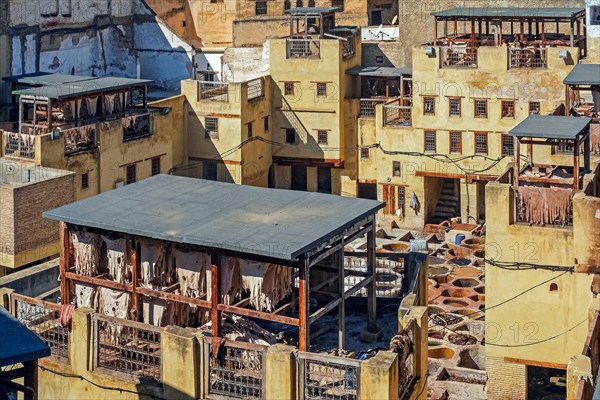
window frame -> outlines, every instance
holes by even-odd
[[[423,115],[434,116],[435,116],[436,108],[436,100],[435,96],[423,96]],[[432,111],[430,112],[427,111],[427,103],[430,99],[432,102]]]
[[[330,133],[326,130],[317,130],[317,142],[319,145],[323,144],[327,145],[328,143],[328,133]],[[322,135],[324,135],[325,140],[323,141],[321,140],[322,138],[321,134]]]
[[[82,190],[90,188],[89,187],[89,172],[85,172],[81,174],[81,188]]]
[[[528,109],[529,115],[540,115],[541,113],[541,102],[539,101],[529,101]],[[533,104],[537,104],[537,112],[535,113],[532,112],[533,108],[532,106]]]
[[[454,154],[462,154],[463,131],[449,131],[449,153]],[[459,139],[458,144],[458,151],[453,151],[453,149],[452,144],[453,144],[452,140],[453,134],[457,134]]]
[[[266,0],[255,0],[255,16],[269,15],[268,14],[268,1]],[[263,12],[259,13],[259,4],[262,4],[264,7],[264,14]],[[262,10],[262,5],[261,7],[261,12]]]
[[[511,136],[505,133],[504,132],[501,136],[501,148],[502,156],[514,156],[514,137]],[[512,139],[512,144],[509,146],[511,147],[510,152],[505,152],[505,147],[508,145],[504,143],[506,139]]]
[[[392,176],[395,177],[401,177],[401,162],[399,161],[392,161]]]
[[[437,134],[436,130],[424,130],[424,152],[427,153],[436,153],[437,151]],[[433,150],[428,149],[428,145],[427,138],[428,134],[433,134]]]
[[[135,163],[131,164],[126,165],[125,182],[126,185],[132,184],[136,182],[137,182],[137,168]],[[130,175],[132,175],[132,179],[130,179]]]
[[[406,210],[406,187],[404,186],[398,186],[397,189],[397,209],[398,209],[402,210],[402,214],[404,217]]]
[[[218,139],[219,135],[219,118],[217,117],[206,116],[204,119],[205,137],[205,138],[212,139]],[[214,126],[214,129],[209,129],[209,120],[211,126]],[[210,135],[213,134],[213,136]]]
[[[263,116],[263,129],[265,133],[269,131],[269,116],[265,116],[264,118]]]
[[[360,152],[361,159],[369,159],[370,157],[370,148],[368,147],[361,147]]]
[[[515,119],[516,117],[516,104],[515,100],[501,100],[501,119]],[[509,104],[512,103],[512,116],[505,116],[504,113],[505,108],[505,104]]]
[[[253,134],[253,122],[249,122],[247,123],[246,124],[247,134],[247,138],[252,138]]]
[[[489,152],[489,136],[488,138],[489,133],[487,132],[481,131],[478,131],[474,132],[474,150],[475,154],[482,154],[487,155]],[[478,143],[478,138],[484,138],[485,140],[485,152],[479,151],[478,150],[478,145],[481,143]]]
[[[476,98],[473,103],[474,105],[474,118],[488,119],[488,99],[480,98]],[[478,102],[483,102],[485,109],[485,110],[484,114],[480,115],[478,115]]]
[[[450,97],[448,98],[449,106],[449,117],[458,117],[458,118],[462,117],[462,98],[460,97]],[[458,114],[453,114],[452,111],[452,102],[457,100],[458,104]]]
[[[296,136],[297,131],[293,128],[285,128],[285,136],[286,144],[296,144],[297,141]],[[289,141],[290,138],[293,133],[293,141]]]
[[[317,98],[318,97],[327,97],[327,82],[316,82],[317,89],[316,87]]]
[[[284,82],[284,95],[287,96],[295,96],[295,82],[291,82],[287,81],[288,82]]]
[[[161,173],[161,167],[160,156],[158,157],[151,158],[151,176],[153,176],[157,175]],[[155,163],[157,163],[157,169],[154,167],[156,167]]]

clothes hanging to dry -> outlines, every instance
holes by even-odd
[[[525,221],[535,225],[542,225],[554,223],[560,223],[564,225],[568,222],[572,207],[572,200],[573,190],[569,188],[561,188],[553,187],[549,188],[528,186],[519,186],[518,190],[520,205]]]
[[[92,233],[80,231],[74,231],[71,236],[74,250],[75,262],[75,270],[77,274],[88,276],[94,276],[98,274],[98,269],[100,256],[99,251],[100,240],[99,235]]]

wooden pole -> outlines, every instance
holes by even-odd
[[[345,296],[344,298],[345,287],[344,276],[345,278],[344,259],[344,243],[342,239],[341,247],[337,255],[336,261],[338,264],[338,293],[340,297],[340,302],[338,308],[338,345],[339,349],[343,349],[345,346]]]
[[[61,295],[61,305],[70,304],[72,299],[70,288],[70,283],[66,275],[70,268],[70,253],[69,234],[69,230],[65,222],[60,222],[60,262],[59,266],[61,283],[60,287]]]
[[[448,35],[448,20],[446,20],[448,19],[444,20],[444,37],[447,37]]]
[[[569,85],[566,85],[565,88],[565,116],[569,116],[570,115],[571,107],[571,90]]]
[[[433,45],[436,46],[437,46],[438,32],[437,33],[438,25],[438,21],[436,17],[434,20],[434,38]]]
[[[574,21],[572,17],[571,16],[570,23],[570,47],[573,47],[574,45]]]
[[[516,189],[519,185],[520,163],[520,141],[518,137],[514,137],[514,175],[513,184]]]
[[[475,47],[475,23],[474,19],[472,20],[471,21],[471,32],[470,45],[471,47]]]
[[[591,147],[589,127],[587,128],[586,129],[586,134],[585,132],[586,137],[584,140],[584,167],[585,173],[589,173],[590,171],[590,155]]]
[[[522,45],[524,42],[524,21],[522,18],[520,21],[520,41]]]
[[[453,33],[455,37],[457,34],[457,21],[456,18],[453,22]]]
[[[543,49],[545,46],[545,22],[546,21],[542,20],[541,25],[541,45]]]
[[[220,302],[221,294],[221,269],[221,257],[213,250],[211,253],[211,326],[211,330],[213,341],[220,337],[221,333],[221,311],[218,310],[218,306]]]
[[[367,330],[373,332],[377,331],[376,320],[377,316],[376,295],[376,282],[374,278],[376,271],[376,242],[375,229],[376,231],[375,219],[370,222],[371,228],[367,234],[367,278],[373,277],[372,281],[367,285],[368,307],[368,319]]]
[[[48,131],[51,132],[52,130],[53,121],[52,110],[52,100],[50,99],[48,99],[47,104],[48,113],[47,117]]]
[[[573,189],[577,190],[579,187],[579,139],[578,141],[579,136],[578,134],[577,138],[574,143],[574,150],[573,171]]]
[[[38,360],[33,360],[23,363],[24,369],[24,386],[25,386],[33,390],[33,394],[25,391],[24,396],[24,400],[36,400],[38,397]]]
[[[310,282],[310,274],[308,260],[305,256],[300,258],[299,265],[299,351],[309,351],[310,347],[310,309],[309,304]]]
[[[139,285],[139,264],[138,266],[140,260],[138,256],[140,253],[140,247],[136,244],[134,239],[132,237],[131,242],[131,253],[132,277],[132,318],[137,321],[141,321],[140,317],[139,308],[140,303],[139,300],[139,296],[137,292],[137,289]]]
[[[500,45],[500,47],[503,43],[503,26],[502,21],[500,21],[499,26],[499,40],[498,45]]]

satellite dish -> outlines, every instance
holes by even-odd
[[[381,24],[377,29],[375,33],[375,36],[379,36],[382,30],[383,26],[383,24]]]
[[[398,16],[397,15],[395,16],[394,17],[391,24],[394,25],[395,25],[398,20]]]

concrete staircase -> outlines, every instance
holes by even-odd
[[[442,185],[440,195],[433,215],[430,219],[431,223],[438,224],[453,217],[459,216],[460,212],[459,194],[455,186],[454,180],[450,179],[444,179]]]

